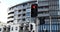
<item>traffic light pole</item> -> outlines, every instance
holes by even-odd
[[[30,27],[31,20],[31,12],[30,14],[30,20],[29,26],[30,28],[31,26]],[[29,28],[29,31],[31,32],[31,29]]]
[[[37,4],[38,4],[38,0],[37,0]]]
[[[52,32],[51,29],[51,15],[50,18],[50,32]]]
[[[37,26],[36,24],[36,30],[37,28],[36,32],[38,32],[38,24],[37,17],[35,18],[37,23],[36,22]]]
[[[37,24],[36,29],[37,27],[37,32],[38,32],[38,25],[37,16],[36,18]],[[37,6],[38,4],[38,0],[37,1]]]

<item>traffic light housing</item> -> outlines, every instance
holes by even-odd
[[[38,5],[36,4],[32,4],[31,7],[31,17],[36,17],[37,15],[38,9]]]
[[[39,18],[40,22],[40,26],[41,25],[45,24],[45,17],[41,17]]]

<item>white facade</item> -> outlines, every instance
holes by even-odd
[[[4,30],[4,28],[3,30],[4,26],[0,26],[0,32],[3,32]]]
[[[20,27],[19,26],[18,24],[14,25],[11,25],[10,28],[10,32],[19,32]]]

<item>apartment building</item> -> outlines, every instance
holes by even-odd
[[[45,30],[49,32],[59,32],[60,28],[60,7],[59,3],[60,5],[60,0],[38,0],[38,16],[37,16],[38,20],[36,20],[39,22],[38,28],[38,32],[43,32]],[[8,23],[13,22],[11,23],[17,24],[21,24],[26,23],[31,21],[32,23],[34,21],[33,17],[31,20],[31,6],[32,4],[36,4],[37,2],[37,0],[32,0],[34,1],[28,1],[14,6],[9,8],[8,13]],[[45,23],[41,25],[40,26],[40,21],[38,21],[39,20],[41,19],[39,18],[45,18]]]

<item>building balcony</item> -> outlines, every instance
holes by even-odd
[[[9,11],[8,12],[8,13],[13,12],[15,11],[13,10]]]
[[[8,18],[10,16],[14,16],[14,14],[10,14],[9,16],[8,14]]]
[[[26,15],[26,17],[31,17],[31,15]]]
[[[44,2],[40,3],[39,2],[38,6],[48,6],[50,4],[46,3],[42,3]]]
[[[22,7],[25,9],[29,7],[30,6],[26,5]]]
[[[50,10],[48,8],[44,8],[42,9],[38,9],[38,12],[46,11]]]
[[[26,18],[26,16],[21,17],[24,18]]]
[[[18,12],[18,14],[22,14],[22,10],[21,12]]]
[[[27,12],[25,11],[22,12],[23,14]]]
[[[17,9],[25,9],[29,7],[28,5],[24,6],[21,6]]]
[[[14,18],[11,18],[6,21],[14,20]]]
[[[59,5],[54,5],[56,6],[49,6],[49,10],[59,10]]]
[[[49,14],[38,14],[38,17],[49,16]]]

